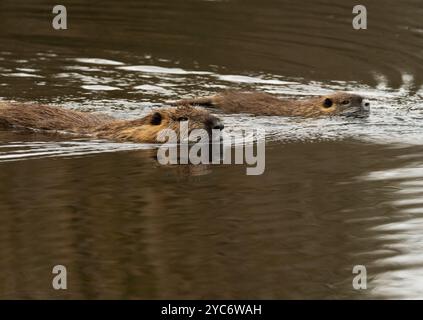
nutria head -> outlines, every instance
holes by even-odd
[[[186,106],[182,106],[174,108],[167,108],[157,109],[141,119],[126,121],[119,121],[97,128],[95,133],[99,137],[113,139],[123,141],[156,143],[166,142],[162,134],[166,128],[175,132],[179,141],[181,137],[181,128],[187,128],[187,135],[196,129],[204,129],[210,136],[213,130],[223,130],[224,127],[220,119],[212,115],[206,110],[201,108]]]
[[[319,107],[321,114],[326,115],[337,115],[349,117],[367,117],[370,112],[370,106],[369,102],[365,102],[362,96],[345,92],[337,92],[332,94],[324,96],[318,98],[320,104]]]

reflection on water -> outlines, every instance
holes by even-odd
[[[267,131],[266,170],[263,176],[246,176],[243,165],[181,166],[160,166],[155,159],[155,146],[117,143],[0,131],[0,297],[17,298],[417,298],[423,289],[421,246],[423,175],[422,53],[423,49],[421,19],[423,8],[418,1],[363,1],[369,12],[368,31],[354,31],[351,26],[353,4],[349,1],[238,1],[162,0],[129,2],[103,1],[101,6],[81,0],[68,0],[69,30],[57,32],[51,28],[51,2],[43,0],[27,1],[3,0],[0,5],[0,98],[5,100],[34,101],[88,111],[99,111],[127,119],[139,117],[177,98],[215,93],[230,88],[257,89],[288,97],[300,98],[343,89],[365,95],[372,104],[372,115],[366,120],[325,119],[297,119],[220,114],[229,133],[258,127]],[[51,268],[58,263],[69,267],[69,291],[59,292],[51,290]],[[368,290],[358,291],[352,289],[353,266],[365,264],[369,276]]]
[[[423,291],[423,273],[421,269],[423,265],[423,238],[422,234],[423,220],[423,190],[422,186],[423,172],[423,162],[413,162],[410,166],[368,173],[363,179],[370,181],[382,182],[391,186],[391,199],[386,204],[392,207],[395,212],[394,218],[373,228],[379,234],[379,238],[385,242],[382,249],[396,254],[373,261],[374,269],[385,270],[375,277],[373,283],[375,287],[373,293],[378,296],[392,298],[421,298]],[[414,155],[421,159],[422,153]]]
[[[161,167],[145,151],[132,151],[128,153],[110,153],[70,159],[42,159],[27,161],[2,163],[0,175],[1,183],[0,263],[2,295],[15,297],[136,298],[349,298],[414,296],[418,294],[419,258],[419,212],[401,211],[419,207],[418,194],[403,194],[397,183],[387,182],[382,172],[410,166],[414,162],[401,157],[404,153],[419,154],[423,151],[421,147],[395,149],[369,144],[322,142],[306,144],[268,144],[266,173],[261,176],[246,176],[243,166],[190,167],[186,166]],[[49,280],[51,266],[60,263],[69,267],[71,289],[64,293],[52,292]],[[360,264],[368,267],[369,283],[367,292],[352,290],[352,267]],[[410,185],[420,177],[409,173],[398,181],[400,186]],[[414,278],[413,288],[407,285]],[[407,199],[410,203],[395,203]],[[206,176],[200,170],[209,170]]]

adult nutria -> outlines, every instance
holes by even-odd
[[[156,136],[163,129],[172,129],[177,134],[179,140],[180,128],[180,121],[188,121],[188,133],[195,129],[205,129],[210,135],[212,129],[217,129],[222,130],[223,126],[220,119],[212,115],[205,109],[186,106],[182,106],[174,108],[168,108],[158,109],[152,112],[143,118],[132,120],[121,120],[102,114],[82,112],[56,107],[42,105],[11,103],[0,102],[0,129],[29,130],[39,130],[47,132],[53,132],[61,134],[71,133],[79,135],[89,135],[95,137],[119,141],[126,141],[144,143],[152,143],[165,142]]]
[[[219,108],[226,113],[248,113],[256,115],[275,116],[298,116],[307,117],[330,116],[365,117],[369,115],[370,107],[369,103],[363,101],[363,97],[359,95],[343,92],[336,92],[332,94],[304,99],[282,99],[270,94],[262,92],[256,92],[228,91],[220,94],[212,96],[180,100],[174,103],[180,105],[194,105],[214,107]]]

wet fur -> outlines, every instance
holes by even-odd
[[[174,108],[167,108],[159,109],[142,118],[133,120],[120,120],[107,115],[95,113],[81,112],[62,108],[43,105],[11,103],[0,102],[0,129],[12,130],[53,132],[64,135],[68,133],[80,135],[85,135],[118,141],[145,142],[150,143],[163,142],[157,136],[160,131],[164,129],[172,129],[177,133],[179,139],[179,119],[183,118],[189,120],[189,131],[196,129],[205,129],[209,131],[215,126],[221,123],[219,119],[213,116],[207,111],[203,109],[185,106]],[[160,118],[160,124],[155,124],[154,119],[158,114]]]
[[[0,103],[0,127],[4,129],[12,128],[26,130],[40,130],[67,131],[77,133],[90,133],[94,128],[116,120],[106,115],[100,114],[81,112],[60,108],[42,105],[10,103]]]
[[[283,99],[267,93],[253,91],[249,92],[237,91],[227,91],[223,93],[213,96],[179,100],[174,103],[178,105],[195,105],[220,108],[224,113],[247,113],[255,115],[274,116],[291,116],[314,117],[339,114],[342,108],[341,104],[343,100],[348,99],[352,101],[353,108],[360,109],[363,98],[358,95],[351,94],[344,92],[338,92],[330,95],[324,96],[313,97],[305,99]],[[323,105],[326,98],[333,99],[333,106],[329,108],[324,108]]]

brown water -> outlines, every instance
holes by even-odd
[[[372,102],[372,115],[366,120],[319,119],[309,120],[222,115],[228,132],[248,128],[263,128],[267,131],[266,170],[262,176],[246,176],[244,165],[162,166],[155,160],[156,150],[152,146],[77,139],[66,140],[44,135],[0,132],[0,298],[136,298],[147,299],[170,298],[421,298],[423,293],[423,119],[421,98],[423,94],[423,7],[419,1],[361,1],[368,8],[368,30],[355,31],[351,26],[353,1],[197,1],[187,0],[123,1],[67,1],[69,30],[56,32],[51,26],[53,1],[3,0],[0,5],[0,97],[5,100],[36,101],[85,110],[96,110],[127,118],[139,117],[167,100],[221,91],[226,88],[252,88],[292,97],[314,95],[340,89],[361,93]],[[68,271],[68,291],[52,290],[52,266],[64,264]],[[368,277],[368,290],[353,290],[353,266],[365,265]]]

